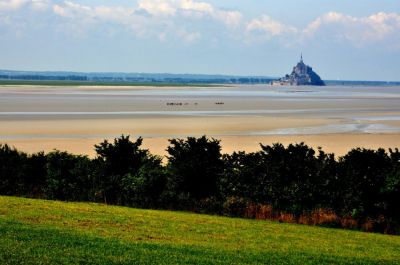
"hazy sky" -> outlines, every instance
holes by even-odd
[[[372,80],[400,80],[400,0],[212,0],[119,0],[115,1],[105,0],[62,1],[56,0],[0,0],[0,69],[47,70],[132,72],[194,73],[277,76],[282,76],[290,71],[302,52],[306,63],[312,66],[323,79]]]

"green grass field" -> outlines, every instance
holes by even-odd
[[[145,210],[88,203],[70,203],[0,196],[0,264],[320,264],[400,264],[400,237],[369,233],[272,222],[220,217],[181,212]]]

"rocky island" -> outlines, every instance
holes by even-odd
[[[325,86],[325,84],[322,80],[319,75],[314,72],[312,68],[304,63],[302,55],[301,54],[301,59],[293,69],[292,73],[289,76],[288,74],[284,77],[281,78],[277,80],[272,81],[272,85],[281,85],[298,86],[302,85],[321,86]]]

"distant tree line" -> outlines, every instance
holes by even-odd
[[[234,78],[230,77],[218,78],[200,78],[176,77],[172,78],[166,77],[157,77],[159,76],[151,77],[138,77],[112,76],[107,76],[101,75],[97,76],[87,75],[60,75],[30,74],[10,74],[2,73],[0,69],[0,80],[11,80],[18,81],[16,80],[45,81],[83,81],[106,82],[130,82],[161,83],[165,83],[192,84],[225,84],[229,83],[238,84],[266,84],[270,83],[273,79],[269,78],[253,77],[246,77]]]
[[[204,136],[199,138],[171,139],[167,152],[167,160],[164,164],[161,157],[153,155],[147,150],[142,148],[142,137],[132,141],[129,136],[122,136],[112,142],[104,141],[94,147],[98,155],[93,159],[60,151],[45,153],[26,154],[6,145],[0,145],[0,194],[69,201],[86,201],[145,208],[183,210],[231,216],[278,220],[284,222],[293,222],[334,227],[340,227],[395,234],[400,234],[400,153],[398,149],[386,151],[382,149],[374,150],[357,148],[338,158],[319,149],[316,151],[303,143],[285,146],[281,144],[263,145],[257,153],[236,152],[222,155],[220,141]]]
[[[66,76],[60,75],[12,75],[0,74],[0,80],[31,80],[35,81],[39,80],[60,81],[67,81],[65,80],[74,81],[88,81],[88,79],[86,76],[72,75],[64,75]]]

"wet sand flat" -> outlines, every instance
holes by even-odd
[[[55,148],[82,154],[94,155],[93,145],[104,139],[111,139],[122,134],[129,134],[135,137],[141,136],[145,138],[144,144],[152,153],[164,155],[169,138],[208,135],[222,140],[223,151],[229,153],[235,150],[255,151],[260,149],[258,143],[269,144],[275,142],[281,142],[285,144],[304,141],[314,147],[321,146],[327,151],[343,154],[353,147],[366,147],[370,148],[385,147],[400,147],[400,87],[276,87],[264,85],[250,86],[239,86],[209,87],[59,87],[33,86],[0,86],[0,142],[11,144],[24,151],[33,152],[43,150],[48,151]]]
[[[223,153],[231,153],[234,151],[244,150],[249,152],[261,150],[259,143],[266,145],[279,142],[286,145],[292,143],[299,143],[303,142],[315,148],[322,147],[325,152],[331,152],[339,156],[346,154],[352,147],[360,147],[377,149],[381,147],[387,149],[396,147],[400,147],[400,134],[387,134],[383,135],[371,134],[333,134],[329,135],[275,136],[231,136],[215,137],[221,141],[222,149]],[[7,141],[7,143],[27,152],[51,151],[55,149],[62,150],[67,150],[76,154],[83,154],[95,157],[94,145],[100,143],[105,138],[43,138],[41,139],[16,139]],[[143,147],[148,149],[154,154],[165,156],[167,155],[166,149],[168,145],[168,138],[144,138]]]

